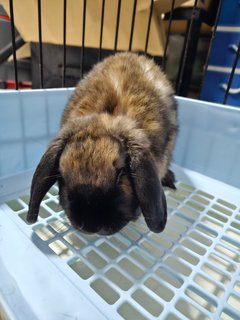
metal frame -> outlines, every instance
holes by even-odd
[[[161,66],[164,71],[166,68],[167,54],[173,20],[188,20],[188,25],[183,50],[176,83],[176,94],[182,96],[187,96],[188,94],[192,73],[202,22],[206,23],[213,26],[212,34],[203,73],[206,74],[210,52],[214,38],[222,4],[222,0],[218,0],[218,7],[215,2],[213,10],[208,13],[202,9],[198,8],[197,4],[197,0],[195,0],[193,8],[175,9],[175,0],[172,0],[171,8],[170,12],[165,15],[165,20],[169,20],[166,35],[166,41]],[[4,55],[5,59],[11,52],[13,53],[15,76],[15,87],[17,91],[19,87],[18,82],[18,70],[16,54],[16,50],[24,43],[20,37],[15,38],[14,17],[14,9],[13,0],[9,0],[10,13],[11,19],[12,43],[10,51]],[[43,63],[42,21],[41,0],[38,0],[38,27],[39,49],[39,68],[40,88],[44,88],[43,77]],[[67,21],[67,0],[63,0],[63,53],[62,76],[62,87],[66,87],[66,71],[67,49],[66,41]],[[84,65],[86,16],[87,0],[83,0],[82,25],[82,41],[80,61],[80,78],[83,78]],[[98,51],[98,61],[102,60],[102,55],[103,51],[102,46],[103,32],[105,12],[105,0],[102,0],[99,46]],[[139,0],[133,0],[132,17],[128,50],[132,51],[132,46],[134,34],[136,11]],[[117,12],[115,30],[115,36],[113,52],[117,52],[118,48],[119,26],[121,14],[121,0],[118,0]],[[154,0],[150,0],[149,13],[144,54],[148,54],[148,48],[150,31],[154,5]],[[239,55],[239,50],[238,50],[229,80],[223,103],[226,104],[236,65]],[[217,12],[214,17],[214,11],[217,7]]]

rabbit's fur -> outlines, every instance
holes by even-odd
[[[117,232],[130,221],[138,218],[141,209],[148,227],[155,232],[159,232],[164,229],[167,218],[166,202],[162,184],[167,185],[174,188],[174,176],[168,168],[177,132],[177,107],[172,87],[158,67],[151,59],[131,53],[121,53],[107,58],[102,62],[97,64],[78,84],[63,114],[59,133],[49,146],[42,158],[33,177],[29,210],[27,220],[34,223],[37,219],[40,203],[48,190],[57,180],[59,185],[60,202],[73,225],[82,231],[103,234],[111,234]]]

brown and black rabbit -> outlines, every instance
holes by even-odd
[[[76,228],[84,232],[103,234],[108,235],[117,232],[129,222],[137,219],[141,211],[150,230],[157,233],[164,229],[167,219],[167,212],[166,201],[162,185],[167,185],[174,188],[174,175],[168,168],[177,132],[177,106],[172,87],[158,66],[151,60],[143,56],[131,53],[121,53],[109,57],[96,65],[78,84],[63,114],[60,131],[51,143],[42,158],[35,172],[32,182],[31,195],[27,220],[32,223],[37,220],[40,204],[45,194],[54,183],[58,180],[60,202],[71,222]]]

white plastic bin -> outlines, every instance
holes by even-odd
[[[82,320],[119,319],[135,320],[150,319],[165,319],[169,320],[184,319],[240,319],[240,164],[240,109],[202,102],[178,97],[180,130],[173,158],[173,168],[178,180],[176,192],[166,190],[169,216],[167,226],[164,232],[160,234],[149,232],[143,220],[130,224],[117,234],[110,236],[83,235],[72,228],[58,203],[57,186],[52,187],[42,202],[39,219],[34,225],[28,225],[25,221],[28,206],[29,188],[33,171],[48,142],[58,129],[60,116],[71,93],[70,89],[15,92],[0,92],[0,306],[10,319],[31,320],[35,319],[46,320],[78,319]]]

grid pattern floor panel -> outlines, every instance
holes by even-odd
[[[137,222],[131,223],[120,232],[111,236],[86,235],[74,230],[58,203],[58,190],[56,186],[52,187],[45,197],[42,203],[38,222],[30,226],[26,222],[26,216],[28,208],[29,195],[25,195],[7,203],[12,215],[17,216],[18,225],[30,235],[32,240],[48,258],[62,270],[70,280],[74,282],[79,289],[85,291],[92,303],[97,305],[100,300],[109,308],[110,319],[143,320],[157,318],[171,320],[193,319],[197,320],[216,319],[228,320],[240,318],[240,208],[235,205],[206,192],[194,188],[190,185],[178,182],[176,191],[166,190],[168,209],[168,221],[167,226],[163,233],[157,234],[150,232],[141,217]]]

